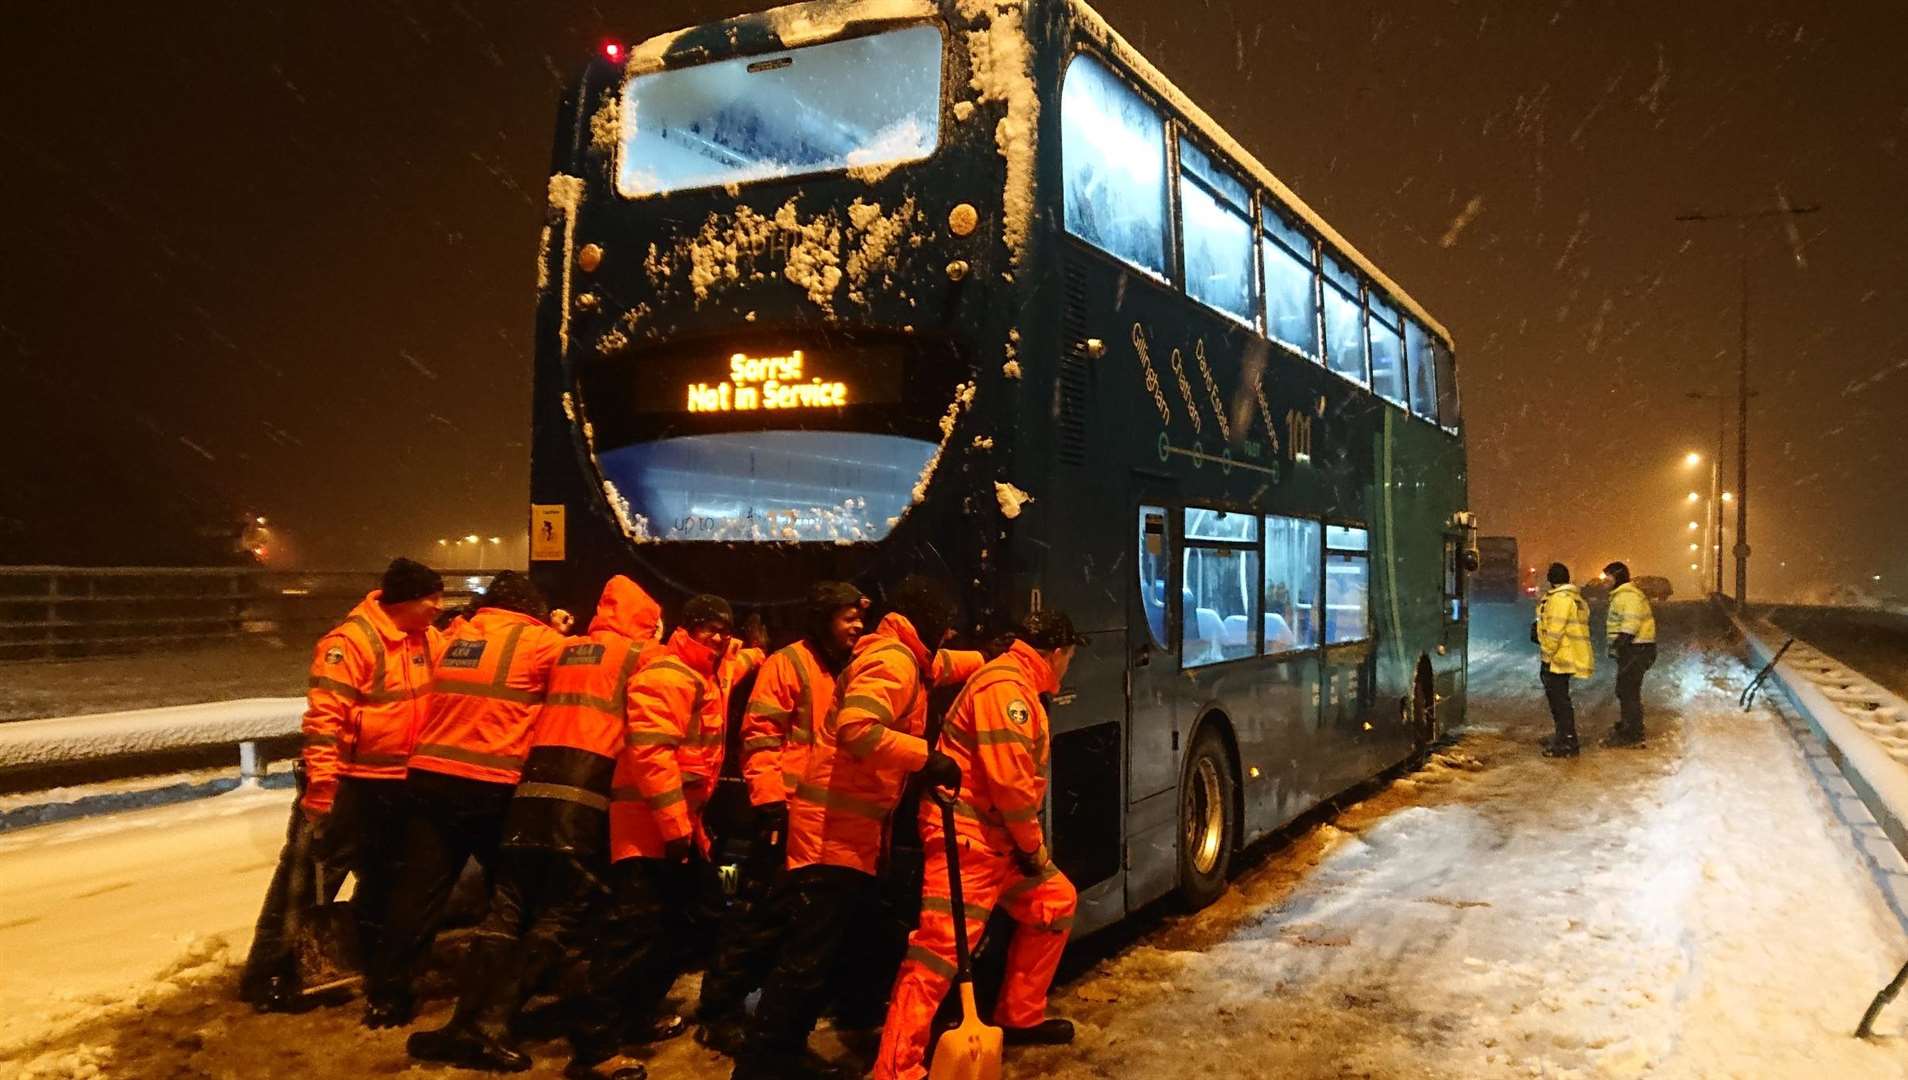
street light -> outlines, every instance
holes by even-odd
[[[1692,491],[1687,494],[1687,501],[1691,503],[1695,503],[1701,500],[1700,494],[1694,491]]]
[[[1688,523],[1687,528],[1692,531],[1697,530],[1701,526],[1696,522],[1692,521]]]
[[[1732,502],[1734,498],[1733,493],[1725,491],[1721,495],[1721,500],[1726,503]]]
[[[1698,453],[1693,451],[1686,454],[1684,461],[1685,465],[1692,467],[1701,464],[1702,456]]]
[[[1720,212],[1697,211],[1675,215],[1678,222],[1701,222],[1732,221],[1737,224],[1741,305],[1739,340],[1737,489],[1743,496],[1736,504],[1737,515],[1734,553],[1736,564],[1736,602],[1739,609],[1746,607],[1747,565],[1750,553],[1747,525],[1747,492],[1749,365],[1749,292],[1747,226],[1751,220],[1783,218],[1794,238],[1794,217],[1820,210],[1820,205],[1793,205],[1778,187],[1776,208],[1752,211]],[[1801,263],[1800,242],[1796,240],[1796,260]]]
[[[1700,545],[1696,543],[1691,543],[1689,546],[1689,550],[1692,552],[1696,552],[1700,550]]]

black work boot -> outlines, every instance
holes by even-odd
[[[1577,739],[1562,739],[1554,737],[1543,742],[1543,756],[1551,758],[1573,758],[1580,755],[1580,745]]]
[[[648,1073],[643,1064],[618,1054],[604,1059],[591,1061],[581,1057],[574,1057],[566,1066],[563,1074],[566,1080],[646,1080]]]
[[[703,1022],[697,1027],[694,1037],[698,1044],[733,1058],[738,1056],[743,1052],[746,1036],[742,1021],[737,1018],[724,1018]]]
[[[1074,1026],[1070,1020],[1055,1017],[1046,1019],[1035,1025],[1026,1028],[1002,1027],[1003,1041],[1006,1045],[1059,1045],[1070,1044],[1074,1038]]]
[[[1615,748],[1642,748],[1645,744],[1644,732],[1640,728],[1632,729],[1619,726],[1609,733],[1602,742],[1603,746]]]
[[[440,1029],[413,1033],[406,1042],[407,1054],[416,1059],[454,1065],[464,1068],[497,1072],[520,1072],[528,1070],[532,1064],[531,1058],[505,1040],[500,1033],[487,1032],[473,1024],[461,1024],[455,1019]]]

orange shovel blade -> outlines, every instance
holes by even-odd
[[[944,1033],[937,1043],[928,1080],[1000,1080],[1003,1038],[1001,1029],[984,1023],[978,1018],[972,983],[960,983],[964,1016],[959,1026]]]

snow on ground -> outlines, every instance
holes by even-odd
[[[1151,916],[1083,949],[1100,958],[1056,993],[1056,1010],[1081,1022],[1076,1046],[1010,1054],[1011,1077],[1908,1077],[1908,1001],[1885,1015],[1874,1045],[1848,1037],[1864,1006],[1908,952],[1908,938],[1878,885],[1903,885],[1900,857],[1864,847],[1849,806],[1772,711],[1736,712],[1732,697],[1746,675],[1716,631],[1687,612],[1663,620],[1670,640],[1690,636],[1710,654],[1671,644],[1650,683],[1654,737],[1647,751],[1592,750],[1573,763],[1541,759],[1534,742],[1547,726],[1527,649],[1511,644],[1474,670],[1472,727],[1425,766],[1255,859],[1219,903],[1194,917]],[[30,1076],[443,1075],[406,1065],[402,1034],[359,1029],[356,1006],[263,1018],[229,1000],[231,974],[211,974],[240,947],[283,822],[283,795],[262,796],[245,808],[184,821],[160,846],[102,820],[66,827],[61,844],[0,837],[0,954],[9,958],[0,1014],[44,1013],[33,994],[81,995],[186,956],[182,975],[150,978],[139,1003],[31,1048]],[[656,1050],[654,1076],[726,1077],[726,1062],[683,1038]],[[1585,731],[1594,739],[1614,722],[1608,671],[1578,693]],[[563,1057],[555,1044],[539,1048],[536,1077],[556,1077]],[[441,1023],[448,1005],[432,1001],[422,1022]],[[16,858],[43,877],[17,883]],[[141,957],[101,957],[132,942]]]
[[[0,722],[275,695],[301,695],[305,688],[311,638],[300,638],[290,647],[269,636],[248,636],[240,639],[182,646],[154,652],[53,661],[16,662],[0,666]]]
[[[298,734],[307,700],[301,696],[244,699],[76,716],[25,720],[0,725],[0,768],[45,766],[97,758],[123,757],[223,743],[230,744]]]

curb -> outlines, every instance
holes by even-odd
[[[1824,744],[1829,755],[1895,848],[1908,856],[1908,702],[1875,684],[1799,638],[1795,640],[1771,676],[1795,709]],[[1743,637],[1758,668],[1767,664],[1790,636],[1767,622],[1746,620],[1733,610],[1728,616]]]

